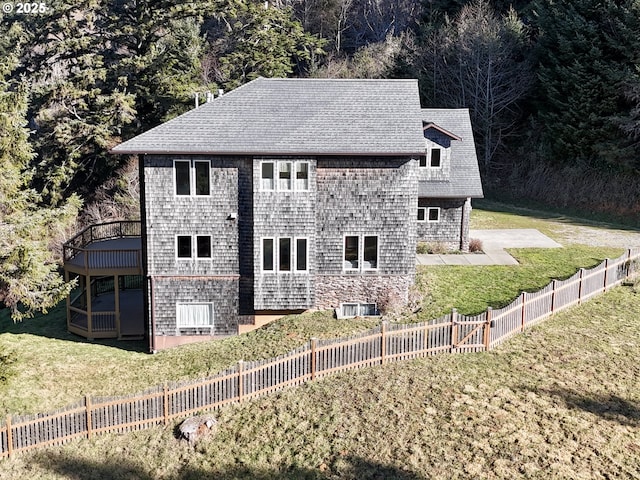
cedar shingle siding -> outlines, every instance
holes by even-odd
[[[248,324],[255,313],[338,307],[343,302],[376,303],[383,307],[406,299],[415,274],[415,253],[417,240],[445,241],[464,247],[468,244],[469,197],[482,196],[469,117],[467,110],[420,110],[417,83],[412,80],[310,80],[258,79],[116,147],[113,153],[138,153],[142,163],[143,238],[148,284],[149,331],[157,337],[176,338],[237,333],[239,324]],[[189,161],[195,176],[194,160],[208,162],[210,195],[176,196],[174,161]],[[213,304],[214,328],[177,328],[176,320],[177,303]],[[178,236],[211,236],[211,257],[177,258]],[[438,169],[420,167],[420,158],[430,146],[442,147],[441,165]],[[437,223],[417,222],[417,207],[440,206],[440,218]],[[359,267],[351,270],[345,260],[345,236],[358,238],[349,240],[351,256],[358,241]],[[264,268],[263,239],[273,239],[273,270]],[[274,190],[262,180],[264,162],[274,165]],[[305,246],[307,255],[300,260],[297,255]],[[294,188],[285,186],[289,177]]]

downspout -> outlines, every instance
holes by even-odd
[[[466,214],[468,198],[466,198],[462,206],[461,219],[460,237],[459,244],[459,248],[462,252],[463,251],[464,247],[464,240],[465,228]]]
[[[149,294],[150,300],[150,318],[151,330],[150,353],[156,353],[155,315],[154,300],[154,276],[149,276],[150,286],[150,290]]]

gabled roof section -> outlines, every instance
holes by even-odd
[[[462,138],[456,135],[432,122],[424,122],[423,120],[423,131],[425,131],[429,129],[433,129],[437,130],[443,134],[447,136],[453,140],[462,141]]]
[[[119,154],[219,154],[260,155],[297,154],[316,155],[418,155],[425,151],[417,80],[283,79],[258,78],[218,98],[118,145],[110,151]]]
[[[473,133],[468,109],[422,109],[423,125],[438,125],[440,130],[444,132],[455,132],[456,140],[452,137],[450,158],[451,160],[449,181],[420,181],[419,186],[419,197],[442,198],[483,198],[483,192],[479,170]]]

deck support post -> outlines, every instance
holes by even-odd
[[[86,288],[87,302],[86,306],[87,326],[87,335],[89,340],[93,340],[92,331],[92,289],[90,277],[90,274],[87,274],[86,279]]]
[[[119,340],[121,338],[121,328],[120,322],[121,324],[120,311],[120,286],[119,279],[120,277],[116,274],[114,277],[114,290],[115,312],[115,322],[116,332]]]

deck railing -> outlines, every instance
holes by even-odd
[[[86,228],[64,243],[63,247],[64,253],[64,260],[67,261],[76,256],[79,251],[86,251],[86,246],[98,241],[121,238],[133,238],[141,236],[141,222],[136,220],[125,220],[123,221],[115,221],[92,225]]]
[[[123,238],[135,238],[141,236],[141,221],[115,221],[89,226],[63,244],[63,256],[65,264],[72,264],[78,267],[82,267],[85,271],[107,269],[140,269],[142,264],[141,249],[114,249],[86,248],[95,242]]]

